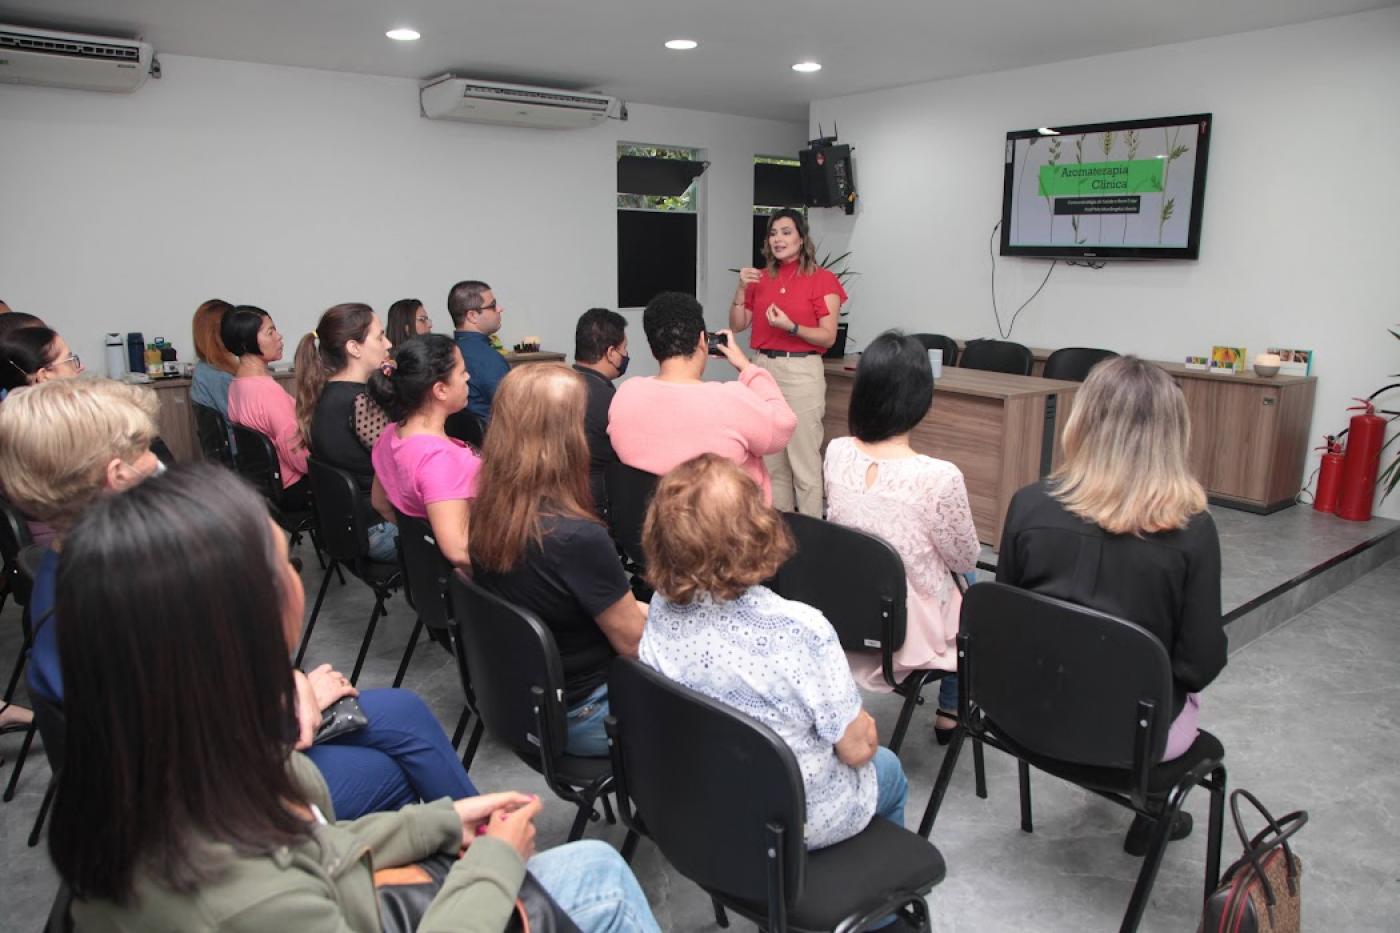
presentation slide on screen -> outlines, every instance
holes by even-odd
[[[1007,162],[1013,175],[1009,238],[1011,246],[1154,247],[1187,247],[1196,161],[1198,125],[1186,124],[1127,131],[1045,136],[1007,141]]]

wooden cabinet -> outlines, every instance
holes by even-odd
[[[1178,364],[1161,364],[1183,389],[1193,429],[1188,464],[1206,488],[1213,502],[1257,512],[1273,512],[1293,503],[1301,487],[1316,385],[1315,377],[1282,377],[1262,378],[1249,375],[1224,376],[1188,370]]]
[[[189,395],[191,380],[182,378],[154,381],[150,384],[158,399],[157,427],[159,436],[169,448],[177,462],[184,463],[202,459],[194,417],[193,405]],[[290,393],[294,395],[294,374],[290,371],[275,371],[270,374]]]

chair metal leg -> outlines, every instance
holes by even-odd
[[[1152,838],[1120,928],[1120,933],[1135,933],[1144,912],[1167,846],[1171,830],[1190,787],[1174,787],[1167,797],[1166,802],[1153,830]]]
[[[354,666],[350,678],[350,682],[352,686],[356,685],[358,677],[361,671],[376,628],[380,617],[384,612],[384,600],[383,596],[377,596],[376,602]]]
[[[712,901],[716,922],[719,927],[726,929],[729,927],[729,920],[724,906],[716,899],[712,897]]]
[[[982,741],[973,738],[973,754],[975,777],[976,793],[979,798],[984,799],[988,797],[986,782],[983,748]]]
[[[920,835],[928,838],[952,777],[961,748],[966,736],[966,730],[960,725],[955,729],[946,752],[918,830]]]
[[[897,755],[901,746],[916,707],[923,702],[922,689],[926,681],[920,680],[916,686],[911,684],[911,689],[905,697],[898,720],[887,744],[888,749]]]
[[[319,589],[318,594],[311,613],[303,631],[302,638],[294,662],[295,666],[300,667],[302,663],[310,638],[330,582],[330,570],[327,570],[323,577],[323,581]],[[331,567],[338,567],[337,563],[333,561]]]
[[[1029,766],[1024,760],[1018,759],[1018,779],[1020,795],[1021,827],[1023,831],[1029,833],[1033,832],[1030,786]]]
[[[585,799],[579,803],[575,818],[572,823],[566,842],[573,842],[581,839],[586,825],[589,820],[594,814],[592,800]]]
[[[1211,795],[1207,846],[1205,888],[1205,896],[1209,897],[1219,884],[1223,824],[1227,782],[1225,769],[1222,764],[1214,770],[1207,785]]]
[[[630,865],[632,859],[635,853],[640,837],[638,833],[633,830],[629,830],[624,840],[620,853],[625,861]]]
[[[392,686],[396,688],[401,686],[424,624],[421,615],[416,621]]]
[[[604,817],[607,823],[611,825],[615,825],[617,821],[610,802],[609,795],[605,794],[601,797],[604,813]]]
[[[31,640],[28,633],[26,632],[21,646],[16,658],[15,664],[8,682],[2,701],[7,704],[11,702],[21,676],[23,672],[31,645]],[[1,609],[4,604],[0,604]]]
[[[47,815],[58,786],[57,775],[51,778],[42,801],[33,826],[27,840],[28,847],[34,847],[38,844]]]
[[[484,724],[479,717],[468,741],[466,749],[463,754],[462,759],[464,769],[469,770],[472,762],[477,751],[484,732]]]
[[[454,749],[459,747],[472,715],[471,708],[465,705],[455,728],[451,741]]]
[[[27,758],[30,748],[37,731],[37,727],[32,721],[26,732],[19,752],[13,766],[11,776],[3,796],[3,801],[8,802],[12,800],[15,794],[20,775]]]

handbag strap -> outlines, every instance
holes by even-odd
[[[1272,908],[1276,902],[1276,897],[1263,869],[1262,862],[1264,857],[1275,848],[1282,847],[1285,854],[1285,865],[1290,895],[1296,895],[1296,862],[1287,840],[1306,824],[1308,817],[1306,811],[1295,811],[1277,820],[1251,792],[1238,787],[1229,795],[1232,817],[1246,857],[1249,861],[1264,890],[1268,906]],[[1247,800],[1266,820],[1268,827],[1252,838],[1245,831],[1240,811],[1240,798]]]

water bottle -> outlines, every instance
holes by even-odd
[[[145,350],[145,343],[143,335],[139,332],[130,332],[127,336],[127,352],[128,372],[141,373],[146,373]]]
[[[123,349],[123,341],[120,333],[107,333],[105,337],[105,359],[107,376],[112,379],[123,380],[128,370],[128,363],[126,355]]]

